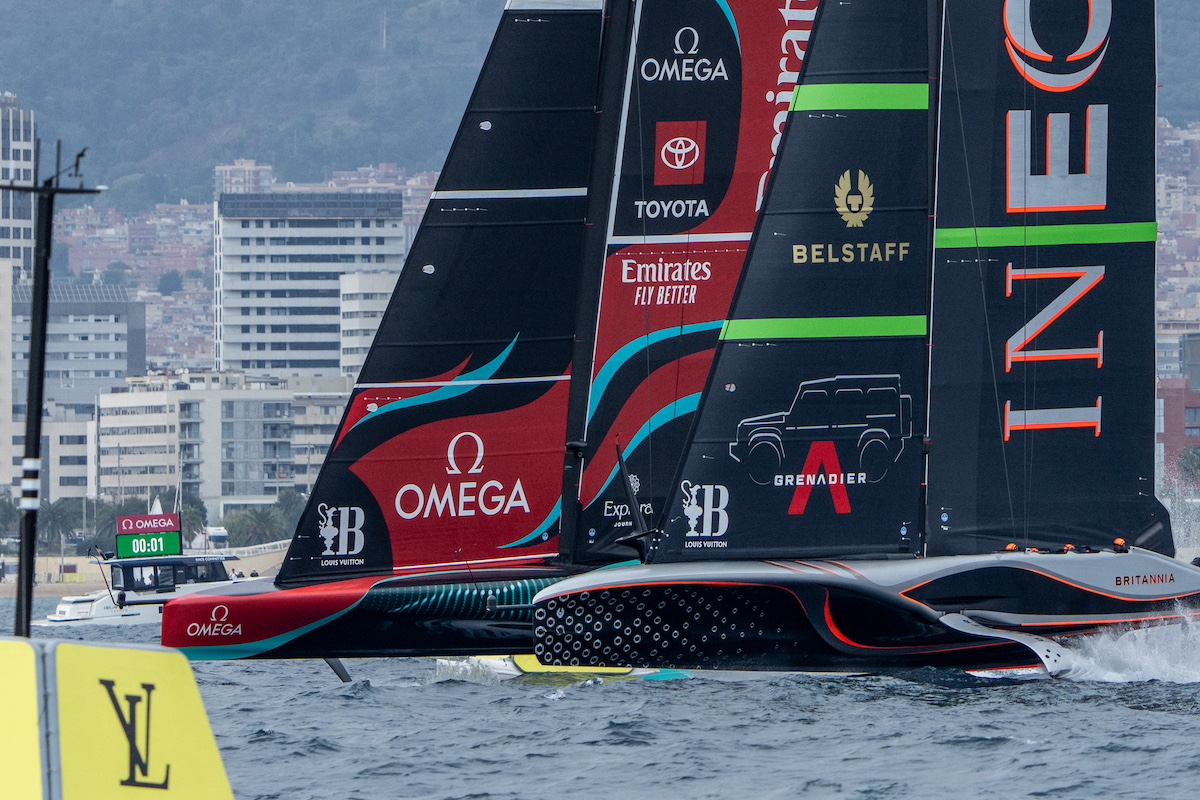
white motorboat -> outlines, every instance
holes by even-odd
[[[229,585],[235,582],[224,563],[238,557],[230,555],[176,555],[168,556],[110,559],[102,563],[109,568],[111,579],[109,588],[82,595],[63,597],[52,614],[33,624],[46,627],[87,624],[157,624],[161,623],[163,606],[168,600],[206,588]]]

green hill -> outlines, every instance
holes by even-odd
[[[87,180],[112,186],[104,201],[130,211],[182,197],[201,202],[212,198],[212,166],[241,157],[273,164],[280,180],[318,181],[334,170],[393,160],[409,170],[439,168],[503,7],[501,0],[156,0],[57,0],[6,3],[0,33],[0,90],[15,91],[24,105],[36,111],[43,140],[63,139],[67,152],[88,145]],[[1160,0],[1160,112],[1178,124],[1200,118],[1200,97],[1191,43],[1200,35],[1200,3],[1187,0]]]

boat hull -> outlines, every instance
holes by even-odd
[[[283,589],[266,580],[242,582],[226,591],[206,591],[169,603],[164,610],[162,644],[181,649],[191,659],[501,655],[532,652],[532,598],[538,591],[572,574],[552,566],[501,569],[430,571],[398,576],[368,577]]]
[[[114,601],[114,594],[106,590],[99,590],[83,595],[62,597],[55,611],[42,620],[33,621],[32,626],[50,628],[101,625],[136,625],[159,624],[162,619],[164,604],[170,600],[202,589],[232,586],[234,582],[178,585],[173,593],[165,593],[124,591],[126,605],[120,606]]]
[[[1053,637],[1061,641],[1106,630],[1175,623],[1200,614],[1200,569],[1148,550],[1126,553],[1018,553],[872,561],[758,561],[652,565],[609,570],[568,579],[543,591],[535,598],[535,655],[548,665],[652,667],[682,669],[837,670],[924,666],[991,668],[1033,664],[1039,660],[1027,644],[1004,637],[1005,632],[1019,633],[1022,640]],[[979,635],[952,625],[949,615],[962,615],[977,624]]]

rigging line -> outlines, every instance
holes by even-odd
[[[976,261],[981,293],[982,314],[987,345],[988,362],[991,368],[994,402],[999,429],[1003,431],[1003,421],[999,394],[995,360],[992,349],[993,339],[987,305],[987,289],[979,237],[976,206],[971,176],[966,133],[957,70],[957,64],[949,13],[944,20],[944,36],[950,51],[950,63],[954,73],[955,98],[958,108],[958,116],[964,168],[973,235],[975,239]],[[1001,440],[1000,449],[1011,528],[1016,533],[1016,518],[1007,453]],[[1025,529],[1025,539],[1028,544],[1028,530]]]
[[[648,421],[654,413],[651,378],[652,364],[649,346],[643,349],[644,372],[647,390],[644,394],[644,416]],[[643,105],[642,82],[634,80],[634,88],[638,122],[638,154],[644,154],[646,130]],[[652,454],[653,450],[648,432],[646,439],[647,467],[646,484],[649,488],[654,486],[653,475],[654,475]],[[647,177],[644,157],[639,157],[640,196],[645,199],[647,192]],[[643,336],[648,339],[652,331],[651,314],[652,305],[646,304],[643,314]],[[644,243],[648,235],[648,218],[643,216],[641,221],[642,237]],[[656,137],[653,162],[657,167],[656,160],[662,156],[657,151],[657,139]],[[630,509],[631,522],[634,518],[634,509]]]

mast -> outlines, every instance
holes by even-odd
[[[629,66],[636,40],[638,0],[607,0],[601,40],[595,136],[587,212],[587,228],[582,249],[583,269],[580,283],[576,335],[572,363],[579,367],[590,364],[594,346],[608,230],[608,222],[614,184],[605,177],[615,172],[617,142],[621,134],[623,102],[629,80]],[[587,369],[577,368],[572,377],[568,404],[565,457],[562,482],[562,522],[559,543],[560,560],[572,564],[577,560],[575,532],[579,524],[579,490],[587,444],[587,407],[591,384]]]

